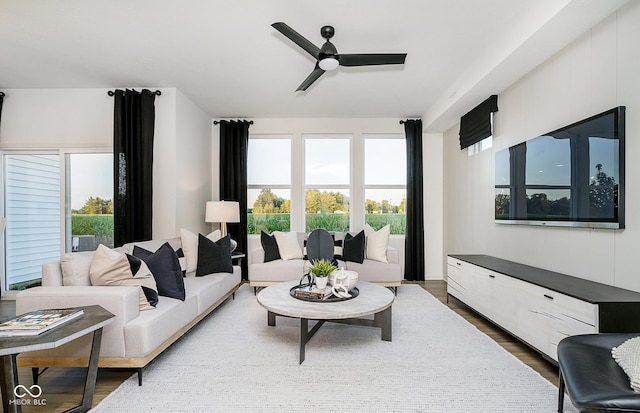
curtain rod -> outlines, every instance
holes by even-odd
[[[157,91],[151,92],[151,93],[156,95],[159,96],[161,95],[161,91],[159,90],[155,90]],[[115,95],[115,91],[112,91],[110,90],[106,93],[110,96],[114,96]]]
[[[221,121],[214,120],[213,123],[215,125],[217,125],[221,123]],[[250,125],[254,124],[254,122],[255,121],[251,120],[249,122]]]

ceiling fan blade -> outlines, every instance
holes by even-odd
[[[316,59],[320,58],[319,57],[320,49],[307,39],[301,35],[285,23],[281,22],[277,22],[270,25],[273,27],[284,35],[300,47],[306,51]]]
[[[318,64],[316,62],[316,65],[314,69],[311,73],[300,85],[296,90],[297,91],[304,91],[313,83],[323,74],[326,72],[324,70],[319,68]]]
[[[342,54],[338,55],[339,64],[343,66],[360,66],[377,65],[400,64],[404,64],[406,56],[406,52],[401,54]]]

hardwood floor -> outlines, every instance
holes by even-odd
[[[477,314],[452,297],[447,305],[446,283],[442,281],[426,281],[424,282],[406,282],[413,284],[418,284],[494,340],[504,348],[555,385],[557,385],[558,375],[558,368],[543,358],[542,356]],[[74,369],[52,368],[44,373],[40,378],[39,383],[43,389],[43,394],[40,399],[46,399],[46,406],[23,406],[22,411],[26,413],[36,413],[64,411],[76,405],[80,404],[85,374],[85,369],[78,368]],[[98,403],[135,372],[128,370],[100,369],[94,397],[94,406]],[[4,319],[15,315],[15,305],[10,301],[1,301],[0,306],[0,315]],[[22,368],[19,372],[19,381],[27,386],[32,383],[31,370]],[[403,293],[400,286],[399,294]]]

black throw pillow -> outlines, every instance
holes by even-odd
[[[144,261],[153,275],[157,285],[159,295],[177,299],[185,301],[185,289],[182,271],[181,270],[178,256],[169,243],[165,243],[154,253],[134,245],[133,256],[134,256]]]
[[[231,243],[228,235],[214,242],[199,233],[198,250],[198,258],[196,272],[196,277],[204,276],[209,274],[225,272],[226,273],[233,273],[233,269],[231,255]]]
[[[346,233],[343,244],[342,259],[344,261],[348,261],[360,263],[363,263],[365,256],[365,234],[363,230],[353,237],[350,233]]]
[[[180,248],[176,251],[177,257],[178,255],[179,262],[183,276],[186,276],[186,259],[182,248]]]
[[[264,258],[264,263],[268,262],[281,259],[279,252],[278,246],[274,236],[268,234],[261,230],[261,242],[263,249],[265,253]]]

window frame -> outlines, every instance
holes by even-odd
[[[282,140],[288,140],[289,142],[290,153],[289,168],[289,184],[247,184],[247,191],[252,190],[260,190],[264,189],[279,190],[289,190],[289,200],[290,204],[289,221],[289,232],[293,226],[294,205],[293,198],[293,167],[294,151],[293,140],[294,136],[291,134],[267,134],[263,133],[255,134],[250,133],[248,139],[248,151],[251,144],[251,140],[268,140],[266,139],[275,140],[275,139]],[[247,205],[247,211],[253,209],[253,205]],[[259,235],[259,233],[248,233],[248,235]],[[249,203],[249,198],[247,198],[247,202]],[[248,211],[246,215],[250,215]]]
[[[301,159],[302,165],[302,191],[303,197],[301,206],[303,217],[302,221],[304,230],[306,233],[309,226],[307,223],[306,200],[306,196],[307,190],[334,191],[346,191],[349,199],[348,210],[349,217],[347,231],[353,227],[353,214],[354,172],[354,152],[353,147],[354,137],[353,133],[301,133],[302,147]],[[337,184],[325,183],[307,184],[307,157],[306,159],[308,145],[306,144],[310,140],[346,140],[349,148],[348,164],[348,184]]]
[[[367,214],[366,209],[367,190],[404,190],[405,202],[406,202],[407,191],[406,178],[404,184],[366,184],[366,165],[367,161],[366,156],[366,146],[367,140],[401,140],[405,142],[405,163],[406,161],[406,136],[401,133],[364,133],[362,137],[363,143],[363,151],[362,155],[363,163],[363,174],[362,178],[363,186],[363,202],[362,206],[363,220],[366,224],[366,218]],[[397,234],[392,233],[391,235],[404,236],[405,234]],[[406,216],[406,209],[403,214]]]

